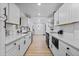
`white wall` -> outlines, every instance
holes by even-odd
[[[45,34],[45,24],[43,23],[37,23],[35,24],[34,25],[34,33],[37,34]]]
[[[53,23],[52,25],[53,21],[52,23],[53,19],[53,17],[48,18],[44,17],[32,17],[32,18],[28,20],[29,26],[30,27],[33,29],[35,29],[35,32],[39,33],[38,32],[45,34],[43,33],[47,32],[50,32],[50,28],[53,28]],[[40,32],[38,29],[38,25],[41,26],[40,28]]]
[[[30,21],[29,21],[31,26],[32,26],[35,31],[33,32],[36,34],[45,34],[46,29],[45,31],[45,25],[47,22],[47,18],[43,17],[33,17],[33,19],[32,17]]]

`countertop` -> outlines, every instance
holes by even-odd
[[[54,37],[59,39],[59,40],[63,42],[76,49],[79,51],[79,39],[74,39],[74,34],[70,33],[65,33],[62,35],[55,33],[50,33],[50,35],[54,36]]]
[[[29,32],[25,34],[18,34],[5,37],[5,41],[6,39],[5,44],[5,45],[9,45],[8,44],[20,39],[21,38],[27,35],[29,35],[30,32]]]

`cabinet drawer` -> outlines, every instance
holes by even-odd
[[[66,49],[66,53],[71,56],[79,56],[79,51],[76,49],[70,46],[67,46]],[[68,47],[69,51],[67,49]]]
[[[6,46],[6,52],[10,50],[11,49],[12,49],[18,45],[18,41],[17,41],[15,42],[14,42]]]
[[[14,47],[10,49],[6,52],[6,56],[14,56],[18,55],[17,47]]]
[[[79,56],[79,51],[71,46],[67,44],[60,41],[60,43],[59,47],[60,45],[59,50],[61,54],[61,55],[65,55],[68,56],[66,55],[73,56]]]

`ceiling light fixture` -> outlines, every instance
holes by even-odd
[[[40,13],[38,13],[38,16],[40,16]]]
[[[38,6],[42,5],[40,4],[42,3],[37,3]]]

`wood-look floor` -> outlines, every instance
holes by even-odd
[[[34,35],[33,38],[33,42],[32,43],[25,54],[25,56],[52,56],[51,52],[47,47],[46,43],[46,39],[45,36],[41,35]]]

